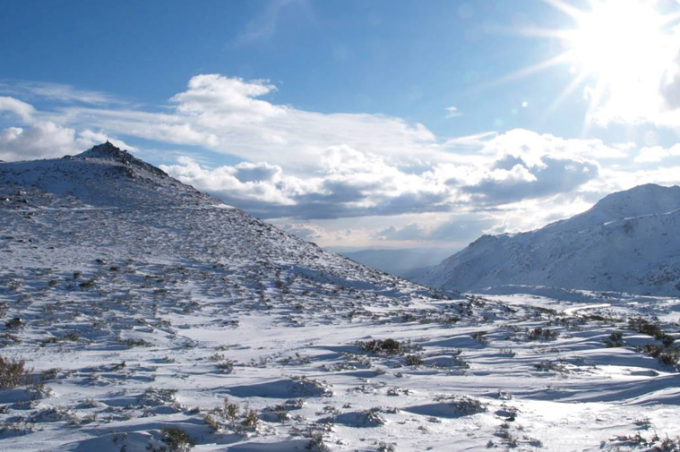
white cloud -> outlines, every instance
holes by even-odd
[[[388,166],[399,168],[431,168],[449,163],[455,165],[489,165],[489,158],[501,154],[520,155],[529,166],[543,154],[563,158],[578,157],[597,160],[625,158],[630,152],[630,145],[608,146],[599,140],[564,139],[519,129],[500,135],[487,133],[440,142],[434,134],[421,124],[409,124],[401,119],[381,115],[336,113],[328,114],[300,110],[290,106],[278,105],[261,98],[276,90],[272,84],[263,80],[246,81],[214,74],[193,76],[186,90],[172,97],[174,111],[159,113],[87,108],[69,108],[60,116],[75,126],[99,128],[113,134],[133,136],[178,145],[197,145],[216,152],[228,154],[253,162],[264,162],[281,167],[286,173],[302,176],[325,170],[328,149],[346,147],[356,150],[365,156],[380,156]],[[344,158],[343,169],[352,161]],[[47,118],[56,121],[55,115]]]
[[[478,202],[494,205],[507,204],[533,198],[542,198],[560,193],[568,193],[598,176],[599,172],[599,167],[595,162],[581,159],[556,158],[549,155],[541,156],[539,161],[528,164],[521,159],[509,155],[496,162],[494,169],[483,174],[482,178],[475,183],[462,187],[467,192],[476,195],[473,199]]]
[[[75,130],[62,127],[50,122],[42,122],[26,128],[16,127],[11,127],[0,131],[0,159],[8,161],[58,157],[75,152],[79,152],[92,146],[97,143],[87,136],[77,135]]]
[[[392,226],[376,232],[375,236],[378,240],[387,241],[420,242],[439,242],[462,247],[486,232],[500,221],[492,215],[467,213],[451,215],[432,224],[410,223],[401,227]]]
[[[600,139],[566,139],[548,134],[541,134],[525,129],[513,129],[502,135],[498,135],[484,144],[484,153],[496,155],[501,154],[508,154],[522,159],[533,166],[539,160],[541,155],[549,155],[559,158],[569,158],[578,157],[601,160],[610,159],[624,159],[628,157],[633,146],[631,143],[624,143],[611,146],[604,144]]]
[[[447,113],[446,118],[452,118],[462,116],[462,114],[458,109],[458,108],[454,106],[451,106],[446,108]]]
[[[445,149],[478,149],[486,144],[488,140],[498,135],[497,132],[490,131],[477,134],[460,137],[452,138],[445,141],[442,147]]]
[[[420,234],[422,241],[446,236],[487,227],[470,219],[449,220],[447,229],[441,221],[424,225],[415,216],[445,212],[470,213],[500,223],[510,209],[523,211],[522,225],[536,224],[546,217],[530,209],[540,210],[546,199],[560,199],[566,202],[604,192],[604,186],[597,186],[606,169],[637,153],[633,144],[608,145],[597,139],[567,139],[516,128],[504,134],[490,132],[442,141],[421,124],[410,124],[401,119],[382,115],[311,112],[270,101],[277,88],[266,80],[245,80],[210,74],[193,77],[186,88],[155,111],[134,111],[123,105],[86,107],[70,104],[60,110],[38,111],[26,103],[5,102],[5,109],[27,123],[2,131],[0,159],[9,160],[57,156],[81,151],[112,136],[134,137],[182,146],[193,146],[226,154],[244,161],[235,165],[210,166],[209,153],[180,157],[174,164],[162,166],[167,173],[261,217],[282,219],[287,224],[312,218],[355,222],[361,217],[382,218],[411,218],[408,223],[395,224],[391,237]],[[357,233],[352,224],[346,225],[367,242],[390,227],[382,221],[379,227],[367,225]],[[345,236],[341,230],[325,234],[317,230],[324,240]],[[612,175],[623,187],[625,170]],[[557,207],[553,217],[559,216]]]
[[[448,211],[463,206],[497,206],[517,203],[527,199],[542,198],[575,191],[584,184],[598,177],[600,166],[595,160],[584,156],[611,156],[622,150],[606,146],[598,140],[567,140],[523,130],[517,130],[493,137],[474,152],[475,158],[471,160],[464,155],[457,155],[461,163],[430,163],[413,172],[409,166],[401,167],[384,156],[360,151],[349,146],[331,146],[320,152],[315,163],[315,170],[305,174],[296,174],[279,165],[266,162],[248,163],[211,169],[184,158],[177,165],[163,166],[164,170],[175,177],[264,217],[335,218],[369,215],[402,215],[407,213]]]
[[[31,105],[17,99],[9,97],[0,96],[0,112],[8,112],[17,115],[23,122],[28,123],[32,121],[33,116],[35,109]]]
[[[207,169],[188,157],[181,157],[177,165],[161,165],[162,170],[184,182],[211,193],[235,204],[241,204],[250,202],[275,206],[288,205],[293,205],[294,201],[290,198],[285,186],[279,187],[281,168],[265,164],[240,164],[235,167],[229,166],[223,166],[213,169]],[[257,167],[266,171],[259,171],[259,177],[247,177],[257,172]]]
[[[394,166],[389,165],[383,157],[371,154],[365,154],[347,146],[337,146],[326,149],[319,158],[318,170],[306,177],[300,177],[287,173],[279,166],[263,162],[206,168],[187,158],[181,158],[178,165],[161,165],[162,170],[182,181],[262,216],[274,217],[331,218],[372,214],[390,215],[408,212],[445,210],[450,203],[451,189],[431,173],[409,174]]]
[[[107,134],[87,129],[77,131],[73,128],[63,126],[50,121],[39,120],[35,117],[40,115],[32,105],[10,97],[0,97],[0,112],[7,111],[16,115],[22,121],[22,127],[10,127],[0,130],[0,160],[10,161],[60,157],[66,155],[81,152],[96,144],[109,140],[119,146],[132,150],[136,149],[119,140],[111,139]]]
[[[319,169],[319,155],[332,146],[346,146],[393,160],[424,161],[453,160],[452,156],[442,152],[433,133],[420,124],[409,124],[399,118],[380,115],[339,113],[329,114],[300,110],[289,106],[277,105],[259,98],[272,92],[276,88],[268,82],[260,80],[249,81],[212,74],[195,76],[190,80],[187,90],[172,97],[174,110],[169,113],[151,113],[134,111],[70,107],[48,118],[57,122],[59,118],[77,126],[103,129],[112,134],[134,136],[174,144],[197,145],[216,152],[232,155],[251,161],[265,161],[291,172],[302,173]]]
[[[460,192],[468,194],[467,202],[489,205],[509,204],[532,198],[542,198],[560,193],[570,192],[598,176],[601,163],[622,158],[633,151],[629,143],[609,147],[601,141],[593,139],[566,139],[522,129],[516,129],[500,135],[487,135],[472,139],[459,146],[457,155],[462,155],[459,163],[436,165],[433,170],[437,177],[444,178],[449,186],[458,188]],[[459,195],[458,200],[465,200],[465,196]]]
[[[119,99],[100,91],[77,89],[72,86],[61,84],[44,82],[24,81],[0,81],[0,92],[29,99],[37,99],[62,102],[65,103],[80,103],[94,105],[119,104],[126,103]]]
[[[663,165],[650,169],[630,169],[602,168],[600,177],[589,182],[581,187],[580,192],[589,195],[589,200],[595,201],[605,195],[610,193],[629,189],[639,185],[648,184],[652,183],[666,186],[679,185],[680,179],[680,166],[676,165]]]
[[[236,171],[235,173],[235,177],[242,182],[254,182],[270,180],[279,180],[281,177],[282,170],[279,166],[270,165],[266,163],[255,163],[243,162],[235,166]]]
[[[645,147],[641,149],[635,158],[635,162],[640,163],[655,163],[673,157],[680,157],[680,145],[675,145],[669,148],[665,148],[661,146],[655,146]]]
[[[285,113],[285,107],[280,107],[256,98],[274,91],[276,87],[263,80],[258,80],[246,82],[239,78],[229,78],[214,74],[195,76],[190,80],[187,91],[178,94],[170,99],[177,104],[177,111],[195,117],[199,123],[209,127],[239,123],[260,122],[270,117]]]

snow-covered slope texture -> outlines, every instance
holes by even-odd
[[[557,222],[535,231],[511,235],[483,236],[463,250],[423,274],[416,276],[416,281],[435,287],[471,291],[508,285],[550,286],[555,287],[674,296],[680,295],[680,186],[665,187],[649,184],[607,196],[586,212],[566,220]]]
[[[277,267],[280,284],[287,279],[318,279],[344,284],[348,287],[379,291],[388,287],[396,292],[402,289],[408,294],[423,289],[320,249],[179,182],[158,169],[107,143],[93,148],[77,156],[60,159],[0,164],[4,232],[3,245],[7,252],[11,252],[15,266],[26,267],[49,261],[63,270],[84,270],[78,267],[87,263],[96,266],[94,258],[107,261],[141,258],[165,264],[198,262],[218,266]],[[13,244],[22,239],[31,241],[35,246],[22,250],[12,250]]]

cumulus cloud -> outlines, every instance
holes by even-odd
[[[39,120],[35,117],[40,115],[33,106],[20,100],[9,97],[0,97],[0,112],[10,112],[20,119],[22,126],[0,129],[0,160],[10,161],[60,157],[69,154],[81,152],[94,145],[110,139],[105,133],[86,129],[77,131],[73,128],[65,127],[50,121]],[[134,147],[126,145],[123,141],[111,139],[113,143],[134,151]]]
[[[195,76],[190,80],[187,91],[178,94],[171,98],[171,101],[176,103],[178,112],[196,117],[200,123],[208,127],[236,122],[260,122],[270,117],[283,114],[286,108],[277,106],[257,98],[276,90],[274,86],[263,80],[257,80],[250,82],[245,82],[239,78],[229,78],[214,74]]]
[[[87,135],[78,135],[74,129],[61,127],[51,122],[44,122],[26,128],[16,127],[10,127],[0,131],[0,159],[7,161],[24,160],[59,157],[70,153],[77,152],[92,146],[97,143]]]
[[[564,192],[569,192],[598,176],[599,168],[596,163],[583,160],[554,158],[549,156],[542,156],[540,161],[527,164],[520,158],[509,156],[497,161],[494,169],[485,174],[483,178],[474,185],[465,186],[464,190],[470,193],[482,195],[482,201],[494,204],[505,204],[519,201],[529,198],[540,198]]]
[[[589,181],[598,177],[601,165],[597,162],[620,159],[628,155],[633,150],[629,143],[612,146],[605,145],[601,140],[564,139],[547,134],[541,134],[521,129],[515,129],[504,134],[478,139],[477,150],[469,160],[461,160],[462,164],[448,165],[440,165],[434,168],[439,177],[445,177],[447,184],[470,196],[468,202],[480,203],[488,205],[500,205],[518,202],[525,199],[542,198],[575,190]],[[466,143],[466,149],[475,149],[475,147]]]
[[[680,167],[676,165],[652,165],[633,169],[617,168],[603,168],[601,171],[601,177],[593,180],[586,184],[580,189],[580,193],[588,195],[588,201],[595,202],[607,194],[618,191],[626,190],[636,186],[650,183],[668,186],[678,185],[679,177]]]
[[[282,181],[280,168],[262,163],[254,165],[246,163],[235,166],[221,166],[213,169],[205,168],[195,161],[188,157],[179,157],[177,165],[160,165],[161,169],[180,180],[222,198],[227,202],[242,206],[254,205],[261,206],[282,206],[295,204],[294,200],[290,197],[285,185],[279,185]]]
[[[177,165],[161,165],[162,170],[182,181],[190,184],[263,217],[333,218],[369,215],[391,215],[414,212],[427,212],[447,209],[451,191],[441,180],[437,180],[431,173],[409,174],[387,163],[385,159],[377,155],[365,154],[347,146],[327,148],[319,157],[319,170],[305,178],[289,174],[279,166],[263,162],[208,168],[188,158],[181,158]]]
[[[680,75],[675,75],[666,83],[662,83],[660,87],[660,91],[661,95],[666,107],[672,110],[680,109]]]
[[[0,160],[13,161],[62,157],[66,155],[79,153],[97,144],[108,141],[124,149],[135,150],[135,148],[120,140],[108,137],[105,133],[88,130],[77,132],[73,129],[60,126],[51,122],[40,122],[28,127],[10,127],[0,131]]]
[[[520,129],[501,135],[489,133],[441,142],[424,126],[381,115],[357,114],[325,114],[272,103],[264,98],[277,89],[266,80],[245,80],[214,74],[193,76],[186,90],[172,97],[172,111],[163,113],[137,112],[117,110],[70,108],[67,113],[73,122],[85,121],[107,131],[176,144],[196,145],[246,160],[241,166],[211,168],[186,160],[163,168],[181,180],[265,217],[333,218],[362,215],[396,215],[405,213],[446,211],[461,202],[481,199],[490,205],[516,202],[528,197],[542,197],[574,189],[598,175],[596,160],[624,158],[630,153],[630,145],[608,146],[599,140],[570,140]]]
[[[619,159],[631,153],[630,143],[609,147],[599,140],[566,139],[519,129],[501,135],[482,134],[442,145],[427,145],[428,161],[416,161],[403,150],[418,148],[420,138],[429,138],[429,132],[418,132],[412,129],[417,139],[411,139],[405,147],[386,148],[370,143],[356,147],[344,144],[321,147],[322,141],[313,146],[286,147],[287,152],[274,155],[266,151],[254,154],[273,159],[212,168],[187,159],[162,167],[169,174],[262,217],[334,218],[370,215],[399,215],[407,213],[447,211],[458,205],[471,204],[500,205],[572,191],[598,176],[600,167],[596,160]],[[253,114],[243,119],[254,134],[278,127],[280,121],[292,115],[312,128],[325,121],[332,122],[332,115],[298,111],[289,107],[280,107],[252,98],[270,92],[273,88],[263,83],[227,80],[220,76],[210,76],[190,83],[190,89],[173,99],[182,105],[179,111],[190,111],[192,115],[204,115],[205,105],[213,105],[210,115],[219,117],[217,111],[229,115],[244,108]],[[382,128],[391,129],[394,125],[392,118],[365,116],[378,124],[372,133],[380,135]],[[342,141],[343,118],[326,138],[329,144]],[[210,117],[191,124],[198,130],[217,119]],[[308,130],[296,139],[308,140]],[[300,159],[308,165],[306,171],[301,171]],[[212,129],[211,135],[220,140],[217,129]],[[265,104],[253,107],[254,100]],[[305,149],[316,149],[308,156]],[[445,151],[456,148],[455,153]]]

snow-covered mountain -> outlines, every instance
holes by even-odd
[[[565,288],[675,296],[680,294],[680,186],[666,187],[651,184],[608,195],[586,212],[531,232],[482,237],[438,265],[414,277],[415,281],[436,287],[469,291],[511,285],[548,286]]]
[[[369,268],[297,238],[172,178],[159,169],[106,142],[76,156],[59,159],[0,164],[0,194],[2,202],[5,235],[1,239],[0,245],[17,266],[31,266],[48,261],[60,271],[100,272],[100,261],[121,263],[141,259],[163,265],[176,265],[218,268],[235,280],[253,278],[262,292],[301,281],[311,285],[329,283],[341,285],[345,288],[376,293],[390,291],[410,301],[413,294],[428,296],[434,293],[422,287]],[[30,247],[22,246],[27,242],[33,243]]]
[[[0,164],[0,450],[16,452],[173,452],[414,451],[489,450],[624,450],[633,440],[649,448],[680,446],[677,406],[680,396],[677,373],[678,351],[671,343],[680,300],[604,298],[598,294],[581,293],[576,301],[510,295],[496,300],[437,291],[379,272],[310,244],[177,181],[156,168],[107,143],[72,158]]]

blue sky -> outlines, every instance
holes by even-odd
[[[524,2],[520,9],[508,0],[484,2],[484,6],[452,1],[412,2],[354,2],[345,0],[320,2],[274,1],[231,2],[213,1],[189,2],[98,2],[82,1],[50,2],[38,1],[4,2],[1,24],[3,36],[3,79],[49,81],[109,93],[132,101],[157,105],[183,89],[192,76],[203,73],[217,73],[247,79],[269,79],[280,88],[268,98],[272,101],[326,113],[341,112],[384,113],[415,122],[426,122],[436,133],[455,136],[497,127],[498,118],[508,123],[505,128],[536,120],[527,113],[518,118],[511,112],[528,99],[538,105],[550,95],[533,92],[525,82],[521,90],[483,86],[547,56],[552,45],[546,42],[540,44],[511,33],[491,33],[494,28],[511,30],[516,22],[550,15],[555,22],[564,18],[541,2]],[[457,104],[470,113],[457,121],[445,121],[444,108]],[[555,127],[566,127],[555,121]]]
[[[676,1],[610,0],[363,1],[334,0],[180,1],[4,1],[0,6],[0,160],[54,157],[79,151],[108,138],[181,179],[322,245],[369,247],[460,247],[480,234],[530,229],[583,210],[607,193],[647,182],[675,185],[680,151],[674,147],[680,127],[680,92]]]

